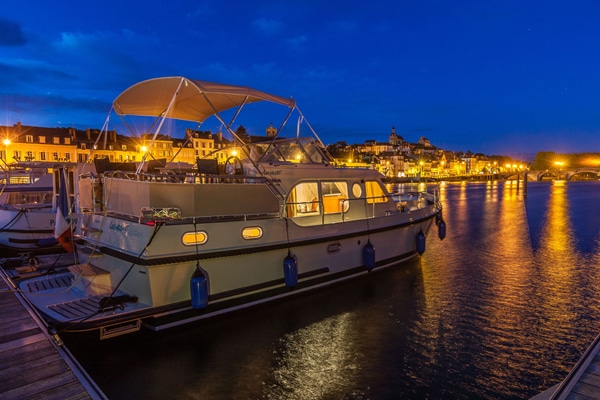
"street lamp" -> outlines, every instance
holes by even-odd
[[[3,142],[5,146],[5,155],[4,159],[5,159],[7,163],[8,159],[8,147],[11,143],[10,139],[6,138],[3,141]]]

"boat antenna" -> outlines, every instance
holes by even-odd
[[[94,158],[93,155],[96,149],[97,149],[97,145],[101,137],[104,135],[106,136],[108,132],[108,128],[110,119],[110,116],[114,109],[114,106],[111,106],[111,108],[109,112],[101,129],[99,134],[95,140],[94,143],[91,148],[90,151],[88,159],[89,163],[91,163]],[[84,173],[88,163],[87,161],[83,166],[80,173],[82,174]]]
[[[304,116],[300,109],[296,106],[296,108],[298,112],[302,117],[303,122],[307,125],[312,133],[320,143],[324,146],[323,142],[322,141],[316,132],[308,121]]]
[[[303,121],[304,117],[300,114],[298,118],[297,125],[296,138],[299,138],[300,136],[300,128]]]

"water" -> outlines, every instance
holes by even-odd
[[[110,399],[443,399],[521,399],[533,396],[562,380],[600,330],[600,294],[597,290],[600,274],[600,182],[578,182],[530,183],[526,200],[513,182],[492,182],[488,183],[446,184],[441,189],[448,237],[440,242],[434,231],[428,236],[426,254],[398,266],[375,272],[369,276],[281,302],[158,333],[145,331],[104,341],[97,340],[95,336],[64,336],[65,342]]]

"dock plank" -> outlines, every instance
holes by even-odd
[[[37,317],[27,309],[27,305],[18,298],[18,294],[13,291],[4,272],[0,269],[0,367],[0,399],[4,400],[19,399],[50,399],[63,400],[102,399],[106,398],[92,381],[82,377],[87,377],[85,371],[79,369],[78,363],[74,360],[46,333],[45,328]]]

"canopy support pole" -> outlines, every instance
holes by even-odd
[[[179,93],[180,89],[182,85],[186,80],[185,78],[181,78],[180,82],[176,90],[173,95],[169,104],[166,110],[162,115],[159,125],[156,130],[148,146],[147,150],[142,157],[142,159],[136,171],[136,175],[140,173],[146,160],[147,156],[155,141],[167,117],[175,102],[175,100]]]

